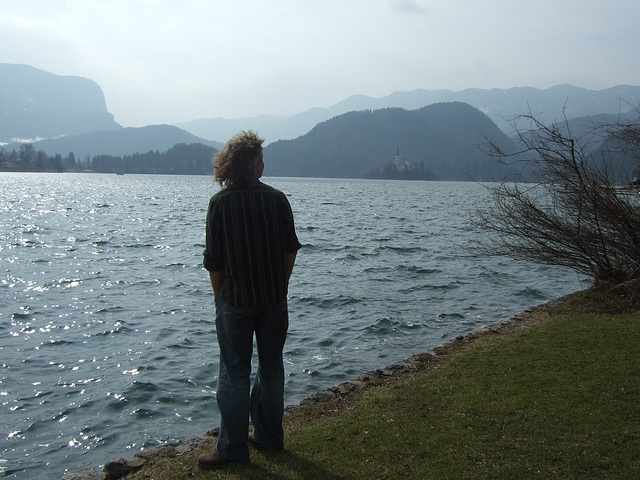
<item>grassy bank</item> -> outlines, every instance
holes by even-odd
[[[520,323],[497,331],[474,334],[437,350],[437,355],[428,356],[419,372],[405,378],[394,378],[322,404],[302,407],[286,417],[286,451],[266,453],[252,448],[252,464],[235,465],[219,471],[200,471],[196,463],[197,456],[213,443],[173,459],[158,459],[127,479],[224,479],[359,479],[390,478],[440,479],[551,478],[574,479],[597,478],[640,479],[640,313],[634,304],[630,309],[624,291],[605,298],[595,292],[577,294],[563,301],[524,315]]]

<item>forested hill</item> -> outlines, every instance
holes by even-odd
[[[187,144],[202,143],[220,149],[223,145],[218,142],[205,140],[176,127],[168,125],[152,125],[138,128],[131,127],[108,131],[99,131],[51,139],[41,140],[33,143],[33,147],[37,150],[43,150],[49,155],[57,153],[64,154],[72,152],[79,158],[101,154],[107,155],[120,156],[157,150],[163,152],[175,145],[181,143]],[[6,150],[13,148],[19,149],[19,145],[9,145]]]
[[[403,160],[410,164],[421,164],[432,173],[432,178],[439,180],[490,180],[499,178],[507,174],[507,167],[485,156],[480,147],[490,140],[509,149],[512,145],[511,141],[485,114],[465,103],[454,102],[433,104],[417,110],[406,110],[398,108],[352,112],[335,117],[319,124],[308,133],[294,140],[283,140],[268,145],[265,150],[265,175],[275,176],[329,177],[363,178],[369,176],[371,171],[392,162],[398,150]]]

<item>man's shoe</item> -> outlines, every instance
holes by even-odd
[[[276,451],[283,451],[285,447],[273,447],[264,445],[259,443],[254,439],[252,434],[249,434],[248,438],[247,443],[252,446],[260,449]]]
[[[201,468],[210,469],[214,469],[221,468],[234,463],[247,463],[251,460],[247,459],[226,459],[218,456],[214,453],[200,455],[198,459],[198,463]]]

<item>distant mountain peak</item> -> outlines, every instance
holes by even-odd
[[[0,117],[0,141],[7,142],[17,138],[52,138],[100,130],[115,130],[123,127],[116,123],[107,109],[104,95],[99,85],[92,80],[76,76],[60,76],[27,65],[0,63],[0,101],[3,111]]]

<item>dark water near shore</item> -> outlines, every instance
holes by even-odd
[[[208,177],[47,174],[4,174],[0,174],[0,407],[1,414],[0,477],[52,479],[83,466],[96,467],[117,456],[130,457],[141,448],[200,435],[218,424],[215,397],[218,367],[212,292],[201,262],[207,200],[217,189]],[[290,287],[291,328],[285,351],[287,404],[294,404],[310,394],[441,344],[449,339],[583,287],[575,274],[563,269],[519,263],[503,258],[475,258],[467,248],[480,234],[468,219],[475,206],[489,200],[484,187],[470,183],[382,181],[272,178],[263,180],[289,195],[302,245]]]

